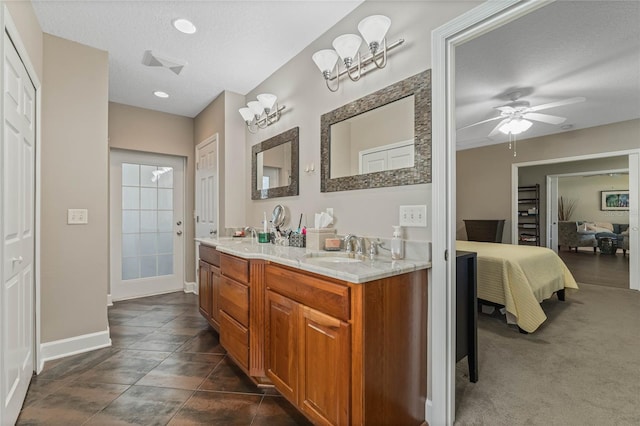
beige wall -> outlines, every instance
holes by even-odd
[[[195,262],[195,254],[193,241],[194,235],[194,222],[191,215],[194,210],[194,198],[195,152],[193,144],[194,136],[194,119],[186,117],[110,102],[109,107],[109,147],[123,149],[171,155],[186,158],[185,181],[186,182],[184,228],[186,259],[185,270],[187,282],[195,282],[194,266]]]
[[[525,140],[518,141],[517,157],[507,148],[506,144],[500,144],[457,152],[457,187],[456,194],[458,238],[466,239],[464,228],[463,219],[507,219],[502,241],[511,242],[511,236],[511,167],[513,163],[519,163],[633,149],[640,148],[640,120],[632,120],[623,122]]]
[[[601,210],[601,191],[622,190],[629,190],[629,174],[620,174],[611,176],[607,175],[567,177],[559,179],[558,186],[558,194],[565,199],[572,199],[576,201],[574,213],[571,218],[573,220],[579,220],[595,222],[604,222],[629,224],[629,211],[615,210]]]
[[[41,310],[43,343],[90,333],[107,330],[108,242],[108,145],[107,139],[108,101],[108,53],[46,34],[44,38],[42,109],[41,187],[42,191],[41,220]],[[68,208],[87,208],[89,221],[88,225],[66,225]]]
[[[549,175],[559,175],[573,173],[585,173],[603,170],[609,170],[626,169],[630,166],[628,156],[616,156],[613,157],[558,163],[521,167],[518,168],[518,185],[522,186],[535,185],[536,183],[540,185],[540,229],[543,242],[546,234],[547,210],[547,202],[546,177]],[[575,195],[559,193],[559,195],[563,195],[570,198],[576,199]],[[581,219],[575,215],[571,219]],[[586,200],[580,200],[580,205],[581,203]],[[559,179],[559,184],[563,180]],[[627,224],[628,222],[628,212],[627,214]]]
[[[242,227],[246,225],[246,202],[250,195],[246,191],[250,180],[251,164],[247,159],[245,136],[245,126],[237,110],[245,105],[245,96],[233,92],[225,91],[194,118],[194,141],[196,145],[216,133],[218,134],[220,166],[219,173],[219,200],[220,204],[219,217],[219,229],[220,235],[225,235],[225,228]]]
[[[33,66],[39,80],[42,82],[43,76],[43,34],[30,0],[21,0],[19,1],[3,1],[2,4],[6,5],[8,11],[18,31],[21,40],[28,53],[30,62]]]
[[[321,115],[391,84],[430,68],[431,31],[478,4],[478,2],[405,2],[401,1],[383,2],[376,1],[364,3],[248,94],[247,100],[253,99],[261,92],[275,93],[287,108],[280,121],[255,135],[247,133],[247,143],[251,146],[296,126],[300,127],[300,164],[303,171],[306,164],[315,163],[316,172],[312,174],[300,173],[300,196],[268,200],[248,201],[247,219],[250,224],[256,226],[260,224],[263,211],[271,212],[276,204],[282,204],[287,208],[291,226],[296,226],[301,213],[306,214],[308,227],[313,225],[313,213],[324,210],[328,207],[333,208],[336,220],[335,226],[340,233],[352,232],[359,235],[382,236],[390,237],[392,232],[391,226],[398,223],[400,204],[427,204],[430,210],[431,184],[327,193],[320,193],[320,119]],[[406,39],[405,45],[390,53],[386,68],[371,72],[355,83],[343,77],[338,93],[331,93],[325,86],[324,79],[311,58],[312,54],[318,50],[330,48],[334,38],[348,32],[357,32],[358,21],[371,14],[385,14],[391,18],[392,24],[387,40],[394,41],[401,37]],[[426,240],[431,239],[431,228],[409,228],[405,234],[409,239]],[[234,120],[242,122],[236,111]],[[248,154],[246,162],[250,164]]]

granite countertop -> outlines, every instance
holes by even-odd
[[[201,244],[215,247],[221,252],[247,259],[261,259],[353,283],[362,283],[431,267],[431,263],[427,255],[422,259],[391,260],[390,256],[383,253],[377,255],[373,261],[368,258],[358,262],[328,262],[319,259],[323,257],[344,256],[345,252],[309,251],[304,248],[288,247],[265,243],[259,243],[255,240],[247,237],[242,238],[223,237],[219,238],[195,238]]]

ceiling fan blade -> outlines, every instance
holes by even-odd
[[[461,130],[465,129],[481,124],[503,118],[502,116],[498,116],[489,119],[474,123],[457,129],[458,131]]]
[[[495,126],[493,130],[488,134],[488,137],[492,137],[496,135],[501,131],[499,130],[502,125],[508,122],[511,118],[506,118],[503,120]]]
[[[584,97],[573,97],[575,98],[570,98],[563,100],[549,103],[535,106],[530,108],[529,106],[528,111],[533,112],[545,109],[553,108],[566,105],[583,102],[587,99]]]
[[[565,117],[556,116],[545,114],[538,113],[534,113],[530,112],[523,115],[523,118],[542,122],[550,124],[557,125],[561,124],[566,121]]]

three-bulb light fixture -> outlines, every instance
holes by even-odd
[[[285,105],[278,106],[276,95],[265,93],[257,96],[257,101],[248,102],[247,107],[240,108],[239,111],[245,122],[250,133],[256,133],[259,129],[263,129],[273,124],[279,120],[282,112],[285,108]]]
[[[337,37],[332,44],[334,49],[324,49],[313,54],[312,58],[324,77],[328,89],[332,92],[336,92],[339,88],[340,79],[345,73],[353,81],[357,81],[365,74],[374,69],[385,68],[387,61],[387,52],[404,43],[404,38],[387,45],[385,37],[391,25],[391,19],[382,15],[373,15],[363,19],[358,25],[358,30],[362,36],[354,34],[347,34]],[[359,51],[363,37],[368,46],[370,52],[363,57]],[[339,57],[344,65],[344,69],[340,70]],[[334,86],[329,83],[333,80],[337,80]],[[376,66],[367,68],[371,64]]]
[[[530,128],[534,124],[530,121],[518,116],[515,116],[508,121],[503,124],[499,127],[499,131],[509,136],[509,149],[513,151],[514,158],[517,156],[517,135],[524,132]]]

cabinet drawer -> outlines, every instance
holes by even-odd
[[[267,288],[297,301],[312,308],[340,319],[346,321],[350,320],[350,312],[349,287],[331,282],[318,278],[270,264],[265,266],[265,279]]]
[[[220,253],[213,247],[200,244],[199,249],[199,258],[204,261],[215,266],[220,266]]]
[[[220,340],[222,345],[232,357],[242,365],[246,369],[248,369],[249,363],[249,334],[248,330],[224,312],[220,310]]]
[[[237,321],[246,327],[249,325],[249,290],[248,286],[239,283],[223,275],[220,277],[219,288],[219,294],[220,298],[219,303],[219,308],[225,312]]]
[[[224,254],[221,254],[220,259],[221,273],[242,283],[249,284],[249,261],[237,257]]]

